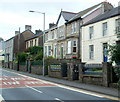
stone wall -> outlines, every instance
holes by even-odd
[[[76,64],[80,63],[80,60],[75,60],[77,59],[72,60],[68,60],[64,59],[62,60],[58,59],[60,60],[52,59],[51,60],[47,60],[46,63],[48,63],[48,74],[51,78],[52,77],[66,79],[70,79],[71,76],[70,75],[71,71],[69,74],[69,69],[66,69],[67,72],[65,72],[64,68],[65,70],[64,66],[64,64],[66,68],[67,66],[65,65],[68,65],[70,63],[76,63]],[[56,70],[55,68],[53,69],[54,68],[50,68],[50,65],[58,65],[59,66],[59,70],[57,66]],[[63,76],[63,74],[64,74],[64,75]],[[66,75],[65,76],[65,74],[66,74]],[[65,77],[66,77],[67,78],[65,78]]]
[[[49,69],[48,74],[49,77],[60,78],[62,78],[61,71],[62,70],[56,71],[52,71],[54,70]]]
[[[18,68],[18,64],[17,63],[13,63],[13,70],[17,70]]]
[[[113,76],[112,75],[112,65],[111,65],[108,63],[102,63],[101,66],[102,71],[100,75],[98,74],[99,75],[95,74],[96,75],[92,74],[94,75],[90,74],[92,75],[87,74],[89,75],[84,74],[83,69],[83,65],[84,67],[85,63],[82,63],[78,60],[49,60],[48,63],[49,63],[48,66],[48,75],[51,77],[60,78],[64,79],[64,77],[62,75],[62,69],[65,69],[61,67],[59,70],[57,70],[53,68],[51,70],[50,65],[63,65],[61,64],[66,63],[67,65],[67,74],[66,78],[67,77],[66,79],[71,80],[77,80],[82,83],[86,83],[91,84],[100,85],[108,87],[110,83],[112,83]],[[93,65],[94,67],[94,64]]]
[[[84,76],[82,80],[83,83],[93,84],[98,85],[103,85],[103,77],[101,76]]]
[[[42,75],[43,71],[43,67],[39,65],[31,65],[31,73],[35,74]]]
[[[19,65],[19,71],[27,72],[26,71],[26,65]]]
[[[103,65],[102,70],[103,70],[102,75],[84,75],[82,71],[83,70],[80,70],[79,74],[80,73],[79,79],[81,81],[79,82],[92,84],[100,85],[108,87],[111,82],[112,84],[112,76],[113,78],[112,73],[112,65],[108,63],[102,63],[102,67]],[[80,65],[80,69],[82,69],[83,69],[83,65]]]
[[[48,76],[51,77],[59,78],[64,79],[73,80],[77,80],[82,83],[84,83],[100,85],[108,87],[113,80],[113,75],[112,73],[113,69],[111,64],[107,63],[103,63],[101,64],[102,66],[102,74],[98,75],[100,74],[94,75],[95,74],[91,75],[93,74],[90,75],[84,74],[84,70],[83,70],[85,63],[82,63],[78,60],[57,60],[54,59],[50,60],[45,60],[45,70],[48,69]],[[35,74],[42,75],[43,73],[43,69],[42,65],[32,64],[31,61],[26,62],[28,63],[19,64],[19,67],[17,63],[13,63],[9,66],[13,66],[9,68],[11,68],[11,69],[27,72]],[[9,63],[5,63],[6,68],[7,68],[8,64]],[[94,67],[94,64],[93,65]]]
[[[8,68],[8,62],[5,62],[4,67],[7,68]]]
[[[12,69],[13,69],[13,62],[9,62],[9,68]]]

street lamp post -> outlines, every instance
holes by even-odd
[[[30,10],[29,12],[35,13],[39,13],[43,14],[43,77],[45,74],[44,61],[44,41],[45,29],[45,12],[34,11]]]

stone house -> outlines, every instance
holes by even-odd
[[[51,28],[45,31],[45,40],[44,47],[45,45],[44,49],[45,51],[44,54],[45,52],[45,57],[52,56],[56,58],[57,58],[57,48],[56,50],[57,46],[57,40],[56,42],[57,36],[57,29],[56,25],[54,25],[48,28]]]
[[[48,40],[49,38],[49,43],[46,39],[45,45],[48,44],[49,47],[47,47],[45,46],[45,54],[46,52],[48,53],[47,56],[52,56],[58,59],[71,59],[75,57],[76,58],[81,60],[81,28],[82,24],[83,24],[89,21],[97,16],[102,14],[108,10],[109,10],[114,7],[109,3],[107,2],[104,2],[100,3],[84,10],[77,13],[74,13],[65,11],[61,11],[56,24],[56,25],[57,26],[52,29],[47,30],[47,33],[45,35]],[[51,32],[55,32],[57,36],[56,35],[57,39],[51,38],[52,37]],[[50,42],[51,40],[51,44]]]
[[[56,24],[48,29],[47,31],[46,29],[45,38],[45,49],[44,47],[45,51],[45,56],[52,56],[58,59],[66,58],[65,57],[65,45],[64,41],[66,32],[65,29],[65,22],[66,22],[72,18],[72,17],[76,15],[76,13],[69,12],[65,11],[61,11],[60,13]]]
[[[24,30],[21,34],[20,31],[15,31],[15,36],[5,41],[5,55],[4,53],[5,57],[5,67],[12,68],[12,61],[14,61],[18,53],[22,52],[26,50],[25,40],[35,34],[31,31],[31,26],[30,25],[26,25],[25,28],[25,32]]]
[[[43,46],[43,32],[40,30],[36,30],[36,34],[35,34],[29,38],[25,40],[26,45],[26,49],[33,46]]]
[[[15,58],[17,54],[26,50],[26,45],[25,40],[29,38],[35,34],[31,31],[31,26],[29,25],[25,25],[25,31],[24,31],[20,33],[20,31],[16,31],[15,33],[16,35],[14,37],[14,50],[13,48],[14,58]]]
[[[46,29],[45,38],[45,49],[44,47],[45,51],[45,56],[52,56],[59,59],[65,58],[65,49],[66,51],[65,46],[64,40],[65,38],[65,31],[66,33],[65,28],[65,22],[66,22],[76,15],[76,13],[69,12],[65,11],[61,11],[60,13],[57,21],[56,24],[55,24],[47,30]]]
[[[0,63],[3,59],[4,61],[4,48],[5,50],[4,46],[5,48],[4,43],[5,45],[4,39],[0,37]]]
[[[85,23],[91,20],[97,16],[102,14],[107,11],[113,8],[113,7],[110,3],[106,2],[101,2],[103,3],[100,3],[84,10],[79,12],[79,13],[67,22],[66,23],[66,31],[67,29],[66,36],[66,44],[67,42],[66,50],[67,54],[66,52],[66,58],[68,59],[75,58],[73,57],[80,59],[81,61],[81,36],[82,38],[81,34],[82,30],[81,31],[81,26]]]
[[[96,63],[109,62],[109,57],[107,51],[108,51],[108,47],[110,46],[107,45],[111,45],[115,43],[120,44],[120,39],[119,34],[116,33],[120,32],[120,20],[119,15],[120,17],[120,12],[118,12],[120,8],[120,6],[119,6],[115,8],[114,8],[107,12],[103,14],[96,17],[90,21],[86,23],[82,26],[82,62],[89,63],[87,64]]]
[[[13,60],[13,55],[14,41],[14,37],[11,38],[5,41],[5,50],[4,54],[5,56],[4,57],[5,67],[10,68],[11,64],[11,63]]]
[[[65,59],[66,57],[66,52],[67,54],[66,49],[67,46],[66,41],[66,33],[67,35],[66,30],[67,32],[66,28],[66,24],[64,24],[74,17],[77,13],[70,12],[66,11],[61,11],[56,24],[57,26],[57,58],[60,59]]]

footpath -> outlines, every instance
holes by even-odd
[[[102,94],[108,95],[116,97],[120,97],[120,91],[118,91],[118,89],[107,87],[100,86],[96,85],[87,84],[83,83],[81,83],[78,81],[62,80],[64,79],[52,78],[47,76],[37,75],[30,73],[17,71],[5,68],[5,70],[8,70],[13,72],[17,72],[17,73],[32,77],[48,81],[56,83],[63,85],[69,86],[72,87],[81,89],[89,91],[96,92]]]

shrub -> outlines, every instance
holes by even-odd
[[[22,52],[18,54],[17,57],[17,61],[21,62],[25,62],[27,58],[28,55],[24,52]]]

